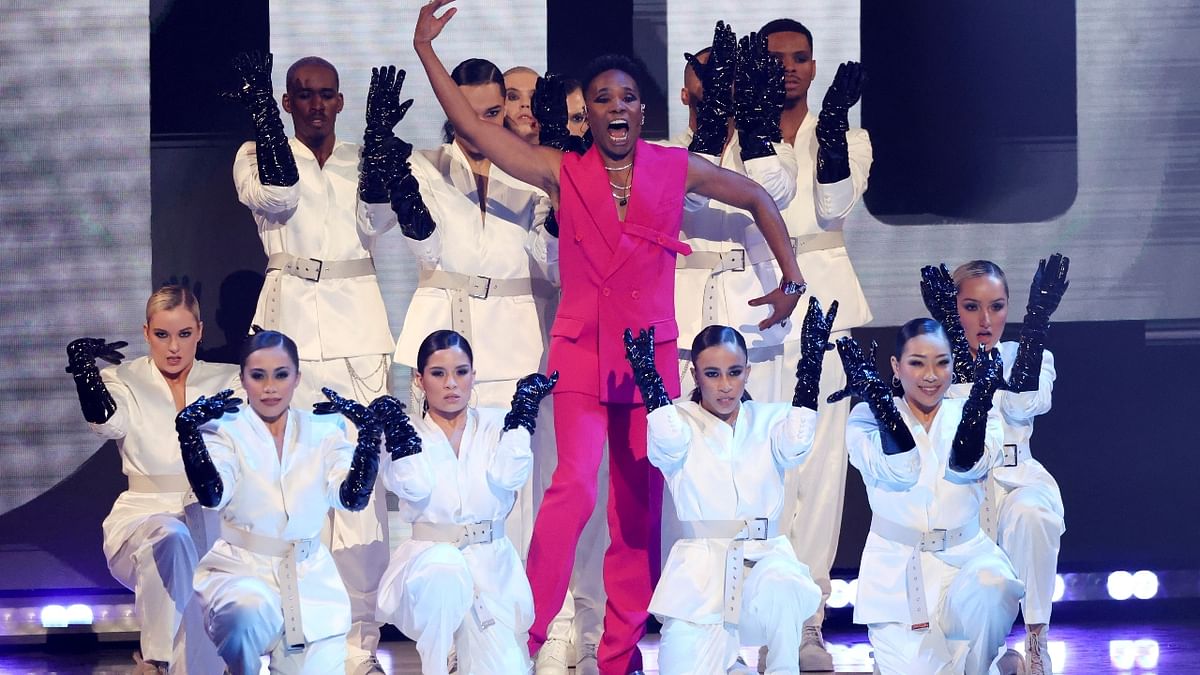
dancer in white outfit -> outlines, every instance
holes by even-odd
[[[236,367],[195,360],[196,349],[203,330],[198,302],[188,288],[167,284],[152,294],[147,302],[144,334],[150,354],[121,365],[123,342],[108,343],[98,338],[81,338],[68,345],[69,372],[73,374],[83,414],[97,436],[116,441],[129,484],[103,523],[104,553],[113,577],[134,592],[134,607],[141,631],[136,673],[209,673],[221,663],[205,633],[193,599],[192,579],[198,557],[206,552],[215,535],[216,517],[198,507],[186,479],[173,423],[175,415],[188,401],[236,385]],[[97,370],[97,357],[119,365]]]
[[[288,68],[283,109],[291,115],[296,136],[287,138],[271,88],[271,59],[243,55],[234,63],[244,85],[236,94],[254,118],[256,139],[239,147],[232,171],[238,199],[251,210],[267,259],[266,278],[254,318],[256,325],[286,333],[297,341],[304,377],[296,394],[297,407],[304,409],[323,400],[321,389],[327,386],[363,403],[389,391],[390,357],[394,346],[372,256],[374,237],[364,234],[395,221],[385,190],[372,189],[371,177],[379,175],[381,151],[371,141],[382,136],[368,114],[366,144],[361,146],[336,139],[335,126],[344,101],[335,67],[320,57],[304,57]],[[383,672],[373,656],[379,641],[379,625],[374,622],[376,584],[387,562],[386,504],[381,493],[364,511],[332,510],[325,535],[352,602],[352,626],[347,638],[347,675]]]
[[[877,374],[873,354],[865,355],[851,337],[838,340],[838,350],[848,376],[848,387],[833,398],[855,395],[865,400],[852,410],[847,431],[850,461],[862,475],[873,514],[871,528],[862,555],[854,621],[867,626],[878,670],[885,675],[975,675],[1024,672],[1018,652],[1002,650],[1024,590],[1005,554],[979,529],[979,511],[988,472],[1003,461],[1003,432],[999,415],[992,410],[993,395],[1002,378],[998,354],[985,352],[975,363],[975,381],[968,399],[946,399],[953,362],[945,332],[935,320],[915,318],[900,329],[891,363],[902,397],[893,398],[891,389]]]
[[[194,583],[204,612],[206,628],[233,675],[259,673],[261,655],[270,654],[272,671],[323,675],[344,672],[345,635],[350,626],[350,602],[334,561],[319,535],[329,508],[359,510],[367,506],[375,481],[382,432],[390,420],[376,410],[389,401],[402,410],[395,398],[379,397],[370,410],[327,389],[326,394],[333,402],[316,406],[318,412],[344,412],[359,428],[357,448],[348,439],[344,420],[290,407],[301,376],[295,343],[279,332],[263,331],[250,338],[243,349],[241,376],[250,405],[240,412],[230,390],[194,401],[175,418],[186,475],[198,499],[204,506],[222,510],[221,536],[198,565]]]
[[[1043,345],[1050,319],[1068,286],[1069,259],[1058,254],[1041,261],[1032,283],[1019,341],[998,344],[1006,369],[1007,389],[994,394],[1004,427],[1004,462],[988,475],[980,526],[1007,553],[1027,591],[1021,609],[1026,627],[1025,655],[1031,675],[1043,675],[1053,672],[1047,642],[1061,538],[1065,531],[1064,508],[1061,492],[1053,476],[1031,455],[1030,444],[1035,417],[1050,411],[1055,374],[1053,354]],[[944,268],[925,267],[922,288],[928,308],[943,324],[965,358],[974,358],[981,346],[995,345],[1005,330],[1009,305],[1009,291],[1004,271],[991,261],[975,260],[958,267],[951,277]],[[965,397],[971,383],[953,384],[949,397]]]
[[[648,408],[648,457],[663,471],[685,534],[673,546],[649,608],[663,623],[659,665],[663,674],[724,673],[736,663],[739,645],[769,645],[767,673],[800,673],[797,658],[803,626],[821,602],[821,592],[778,526],[784,503],[784,471],[803,462],[811,449],[817,412],[821,364],[836,311],[836,301],[826,318],[813,297],[803,325],[808,356],[800,362],[792,404],[749,401],[744,389],[750,372],[745,342],[737,330],[712,324],[700,332],[691,344],[697,387],[689,400],[668,405],[653,365],[651,333],[634,340],[627,330],[625,346]]]
[[[531,439],[540,402],[550,391],[557,378],[533,374],[518,381],[510,410],[468,407],[475,372],[470,344],[455,331],[441,330],[430,334],[417,350],[418,383],[424,396],[423,413],[414,424],[420,439],[418,452],[393,456],[383,473],[384,484],[400,498],[400,516],[413,524],[413,537],[395,550],[380,586],[379,615],[416,641],[424,675],[445,675],[452,643],[456,648],[459,672],[475,675],[507,675],[527,673],[531,664],[523,641],[533,616],[531,590],[515,548],[505,532],[505,519],[513,505],[516,490],[524,485],[532,469]]]

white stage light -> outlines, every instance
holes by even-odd
[[[94,619],[91,607],[83,604],[72,604],[65,609],[67,623],[71,625],[91,625]]]
[[[831,590],[829,598],[827,600],[827,605],[832,608],[843,608],[847,606],[851,603],[851,597],[849,594],[849,585],[844,579],[833,579],[831,582]]]
[[[1062,600],[1065,590],[1065,584],[1064,577],[1060,574],[1056,574],[1052,598],[1052,602],[1057,602]]]
[[[1132,574],[1132,592],[1135,597],[1142,600],[1154,598],[1157,594],[1159,587],[1159,582],[1155,573],[1146,570],[1142,570]]]
[[[41,625],[45,628],[60,628],[68,625],[66,608],[61,605],[52,604],[43,607],[40,613],[40,617]]]
[[[1110,598],[1117,600],[1128,600],[1133,594],[1133,575],[1126,571],[1115,571],[1109,575],[1107,582],[1107,588]]]

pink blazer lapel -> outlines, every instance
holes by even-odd
[[[662,162],[649,144],[639,138],[634,162],[633,177],[634,183],[621,232],[622,236],[606,270],[606,276],[615,272],[629,257],[641,242],[648,240],[672,251],[686,255],[691,252],[690,247],[678,241],[677,233],[673,233],[661,223],[656,222],[665,182],[655,178],[660,174]]]
[[[592,147],[578,162],[572,171],[566,174],[584,207],[588,215],[587,219],[607,248],[606,254],[610,255],[617,248],[620,237],[620,232],[616,209],[612,199],[605,170],[597,148]],[[594,247],[589,246],[590,252],[594,254],[599,253]],[[604,261],[597,261],[602,265]]]

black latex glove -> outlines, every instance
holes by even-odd
[[[866,78],[865,72],[859,62],[850,61],[839,65],[833,82],[825,95],[815,134],[819,144],[817,160],[817,178],[819,183],[826,184],[835,183],[850,177],[850,170],[846,134],[849,129],[848,110],[859,101]]]
[[[353,455],[350,469],[339,490],[339,497],[343,506],[350,511],[359,511],[367,506],[374,486],[378,470],[383,424],[375,412],[358,402],[341,396],[331,388],[323,387],[321,391],[330,400],[313,404],[313,412],[319,415],[340,413],[349,419],[358,429],[358,440]]]
[[[781,62],[767,51],[766,40],[755,32],[740,39],[738,49],[735,94],[735,123],[738,131],[742,160],[746,161],[776,154],[772,143],[782,140],[780,121],[785,99],[784,72]]]
[[[696,110],[696,127],[689,150],[694,153],[720,157],[728,136],[728,119],[734,114],[733,89],[737,57],[737,40],[731,28],[722,21],[717,21],[712,46],[701,80],[703,87],[703,98]]]
[[[271,75],[273,55],[268,52],[265,56],[257,52],[241,53],[233,60],[233,67],[243,82],[238,89],[224,94],[241,102],[251,114],[256,134],[256,151],[260,183],[264,185],[289,186],[296,184],[299,179],[296,165],[272,90]]]
[[[104,339],[84,337],[74,340],[67,346],[68,362],[66,372],[72,374],[74,379],[81,410],[87,422],[100,425],[110,419],[117,409],[116,404],[104,384],[96,362],[97,357],[115,365],[120,364],[124,356],[119,350],[127,346],[128,342],[120,341],[108,344]]]
[[[427,239],[435,230],[436,224],[422,198],[418,181],[412,173],[405,154],[405,160],[395,160],[395,178],[390,186],[391,206],[397,217],[402,233],[408,238],[419,241]],[[402,152],[403,148],[399,148],[397,152]]]
[[[882,449],[887,456],[913,450],[915,442],[907,425],[895,404],[890,387],[882,380],[875,366],[877,345],[873,342],[869,358],[853,338],[843,337],[837,341],[839,356],[847,375],[847,384],[845,388],[829,396],[826,402],[834,403],[853,394],[866,401],[880,428]]]
[[[954,361],[953,373],[955,383],[973,382],[974,365],[969,343],[961,324],[957,306],[957,289],[949,271],[943,263],[938,267],[926,266],[921,269],[921,289],[924,303],[932,318],[940,323],[948,336]]]
[[[626,351],[626,357],[630,364],[638,387],[648,412],[652,412],[656,409],[670,404],[670,400],[661,377],[655,367],[654,328],[640,330],[636,339],[629,328],[625,329],[623,338]]]
[[[562,77],[548,72],[537,80],[531,104],[532,112],[540,127],[539,144],[566,152],[569,151],[584,155],[588,148],[583,138],[571,135],[568,128],[569,115],[566,102],[567,91]]]
[[[536,419],[541,401],[549,394],[559,379],[558,371],[553,371],[549,377],[538,373],[527,375],[518,381],[514,394],[510,411],[506,414],[503,427],[504,432],[519,427],[525,427],[531,435],[535,432]]]
[[[1003,386],[1003,365],[998,348],[987,351],[981,350],[975,364],[974,381],[953,441],[949,462],[950,469],[963,473],[973,468],[983,455],[985,444],[988,413],[993,405],[993,396],[996,390]]]
[[[388,452],[394,460],[420,453],[422,449],[420,438],[405,411],[405,405],[395,398],[389,395],[385,395],[377,398],[370,404],[369,409],[382,423]]]
[[[835,348],[828,341],[837,314],[838,304],[836,300],[831,303],[828,313],[823,313],[819,302],[815,296],[810,296],[808,309],[803,321],[801,336],[801,356],[797,368],[797,380],[792,403],[793,407],[806,407],[816,412],[818,405],[818,396],[824,353]]]
[[[393,130],[395,126],[404,116],[413,103],[412,98],[400,104],[399,97],[406,73],[390,65],[373,69],[366,105],[366,119],[359,186],[359,195],[363,202],[376,204],[389,202],[389,184],[395,179],[396,161],[406,160],[411,151],[410,145],[395,137]]]
[[[206,507],[214,507],[220,502],[223,491],[223,485],[219,474],[208,453],[199,429],[206,422],[221,418],[224,414],[237,412],[241,399],[233,397],[233,389],[226,389],[210,397],[202,396],[179,412],[176,417],[175,424],[186,476],[199,503]]]
[[[1017,393],[1036,390],[1040,379],[1040,372],[1051,315],[1057,308],[1069,284],[1067,277],[1070,259],[1056,252],[1050,258],[1041,260],[1031,285],[1029,297],[1018,346],[1008,384],[1010,390]]]

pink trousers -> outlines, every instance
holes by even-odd
[[[609,494],[607,518],[611,542],[603,561],[604,586],[608,595],[598,662],[601,675],[623,675],[643,667],[637,643],[644,634],[648,606],[660,569],[660,518],[663,493],[663,475],[647,460],[646,410],[641,404],[602,404],[596,396],[571,392],[554,393],[554,411],[558,464],[535,521],[527,567],[534,600],[535,617],[530,631],[529,650],[534,655],[546,639],[548,626],[562,606],[570,580],[579,537],[596,504],[598,469],[606,439],[609,445]]]

